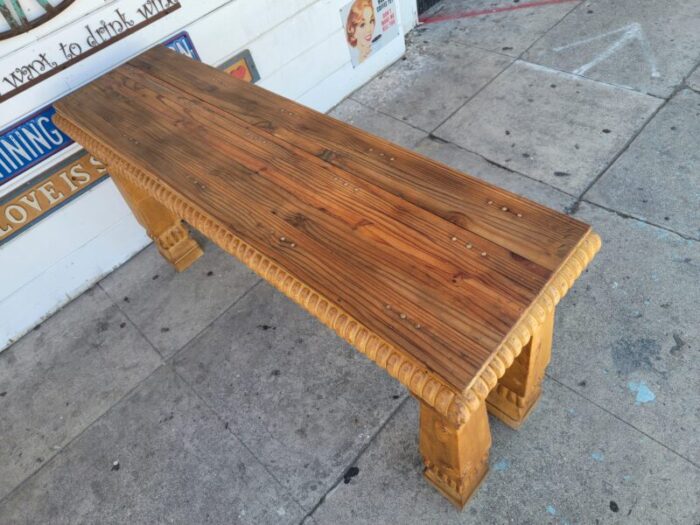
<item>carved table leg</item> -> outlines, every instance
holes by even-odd
[[[542,325],[503,376],[487,398],[488,410],[496,417],[512,428],[516,429],[523,423],[541,395],[541,385],[546,369],[551,357],[551,349],[554,319],[554,312],[550,312]]]
[[[485,404],[471,414],[467,422],[458,427],[454,425],[428,405],[420,402],[420,449],[425,465],[424,475],[434,486],[456,506],[461,509],[482,481],[488,470],[488,454],[491,444],[491,437]]]
[[[146,229],[148,235],[153,239],[160,254],[179,271],[185,270],[204,253],[195,240],[191,238],[187,229],[179,218],[143,190],[139,188],[123,176],[117,176],[110,170],[112,178],[118,188],[140,224]]]

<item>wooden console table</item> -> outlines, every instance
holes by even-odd
[[[312,314],[407,387],[420,403],[420,450],[425,462],[425,476],[453,503],[461,508],[486,474],[491,441],[487,410],[514,428],[521,424],[541,394],[541,384],[550,356],[555,307],[600,248],[600,240],[588,225],[481,181],[159,46],[141,55],[56,103],[55,123],[104,163],[136,216],[165,258],[182,271],[203,253],[181,221],[185,220]]]

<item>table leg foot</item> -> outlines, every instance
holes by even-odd
[[[161,255],[173,265],[178,272],[185,270],[201,256],[203,255],[203,251],[197,242],[191,238],[189,233],[183,224],[178,221],[160,235],[154,239],[158,250]]]
[[[499,381],[495,388],[489,393],[487,400],[488,411],[510,427],[516,429],[520,427],[535,406],[541,395],[541,385],[546,369],[551,357],[551,348],[554,318],[554,312],[551,312],[545,321]]]
[[[541,391],[526,405],[521,401],[524,406],[517,406],[520,399],[516,397],[515,401],[502,402],[502,398],[514,395],[510,391],[506,394],[496,394],[489,396],[489,400],[487,404],[488,412],[512,429],[517,430],[520,428],[538,402],[541,395]]]
[[[147,234],[153,239],[160,254],[179,271],[185,270],[204,253],[196,241],[192,239],[188,230],[181,220],[161,203],[146,193],[146,191],[136,185],[118,169],[108,166],[112,179],[129,206],[137,220],[146,230]]]
[[[468,421],[458,428],[426,404],[420,403],[420,450],[425,463],[424,475],[438,490],[458,508],[461,509],[477,489],[488,471],[488,452],[492,443],[485,404],[471,414]]]

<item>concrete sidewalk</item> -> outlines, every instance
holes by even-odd
[[[409,33],[407,56],[340,104],[331,114],[445,163],[591,223],[603,238],[603,250],[558,308],[553,355],[540,404],[517,433],[492,418],[491,473],[464,511],[458,512],[424,480],[417,442],[417,404],[397,382],[225,253],[207,243],[205,256],[184,274],[175,274],[151,246],[0,355],[0,523],[246,523],[367,524],[633,523],[698,525],[700,514],[700,69],[692,73],[700,58],[700,5],[694,1],[589,0],[520,5],[504,0],[458,0],[439,3],[431,12],[449,20],[423,25]],[[477,13],[495,7],[509,8],[494,14]]]

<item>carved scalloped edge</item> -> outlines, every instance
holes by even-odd
[[[237,258],[256,273],[337,333],[342,338],[402,383],[417,397],[457,426],[464,424],[485,399],[500,378],[545,319],[547,312],[551,312],[595,255],[601,244],[600,238],[592,231],[586,236],[553,276],[543,291],[533,303],[482,371],[463,392],[459,392],[416,359],[391,345],[320,294],[295,278],[273,261],[233,234],[223,225],[195,206],[186,202],[166,185],[122,159],[116,152],[86,131],[77,126],[60,113],[56,113],[53,118],[55,124],[103,162],[113,174],[126,178],[141,187],[171,211],[207,236],[222,249]]]
[[[470,410],[475,410],[497,383],[520,353],[532,336],[544,322],[548,314],[553,312],[555,307],[568,291],[600,249],[602,243],[598,234],[590,230],[552,276],[539,295],[528,308],[479,375],[475,377],[465,390],[465,394]]]
[[[525,408],[525,398],[517,394],[508,388],[501,384],[497,384],[494,389],[498,394],[501,398],[505,399],[511,403],[519,408]],[[536,380],[532,382],[536,384]]]

